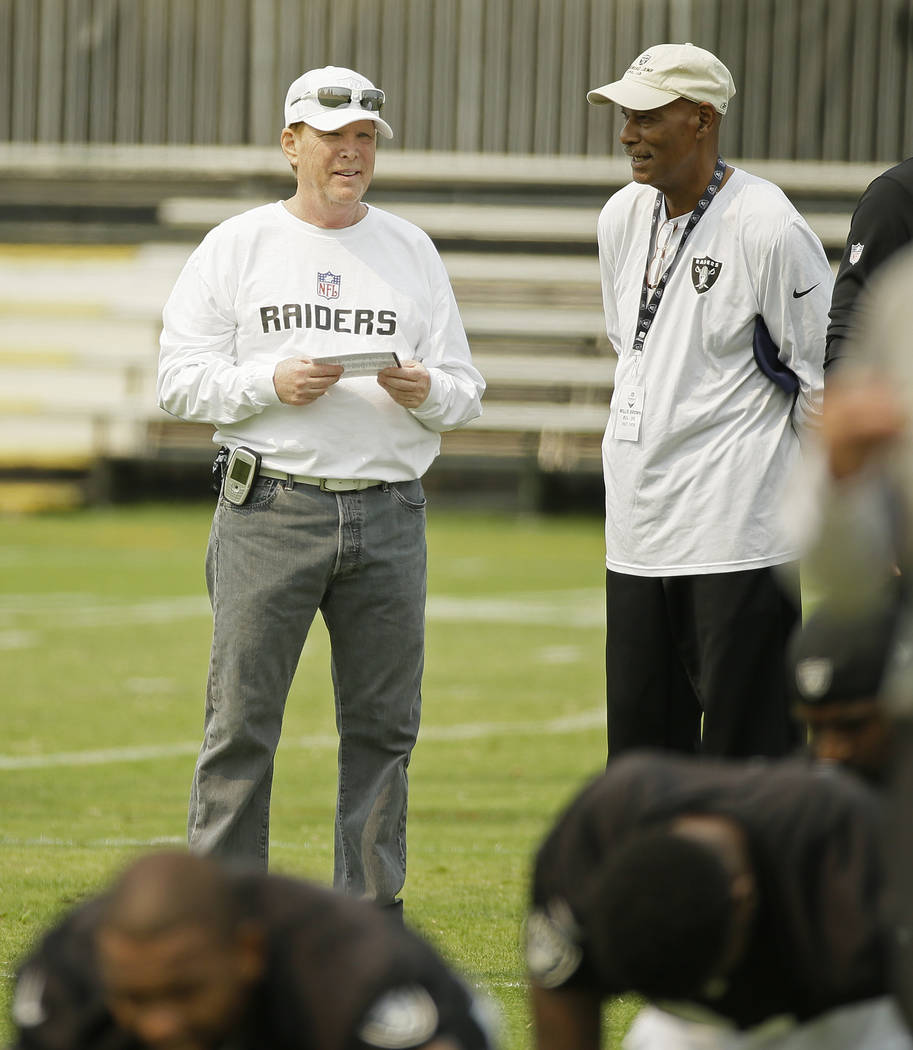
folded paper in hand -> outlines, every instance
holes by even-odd
[[[344,368],[343,379],[355,376],[376,375],[380,370],[391,367],[400,367],[400,360],[395,352],[368,352],[325,356],[312,358],[313,362],[319,364],[341,364]]]

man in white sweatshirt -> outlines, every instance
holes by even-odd
[[[798,588],[784,588],[782,569],[798,555],[780,529],[780,493],[798,455],[800,435],[816,422],[823,383],[824,336],[833,277],[820,242],[782,192],[771,183],[726,164],[719,152],[720,126],[735,90],[730,72],[714,54],[689,44],[659,44],[640,55],[619,80],[588,92],[591,104],[615,103],[621,110],[620,142],[631,161],[632,182],[610,197],[598,220],[598,239],[607,334],[618,354],[615,389],[602,451],[606,490],[608,720],[610,753],[646,746],[737,757],[787,754],[797,742],[786,690],[785,649],[798,616]]]
[[[479,416],[484,382],[473,363],[447,273],[428,235],[400,218],[362,203],[373,174],[377,133],[390,139],[393,131],[380,115],[384,93],[352,69],[328,67],[307,72],[288,88],[280,146],[296,174],[297,189],[291,198],[247,211],[212,230],[188,260],[165,307],[158,387],[161,406],[182,419],[212,423],[221,452],[222,485],[207,552],[206,572],[214,619],[203,741],[191,788],[188,835],[192,850],[267,865],[270,788],[284,705],[308,629],[319,608],[329,632],[339,743],[334,885],[397,909],[405,876],[407,768],[419,725],[424,645],[426,566],[423,475],[439,451],[441,433]]]

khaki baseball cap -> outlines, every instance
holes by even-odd
[[[726,114],[730,100],[736,91],[732,76],[724,64],[712,53],[689,43],[679,44],[658,44],[644,51],[631,65],[621,79],[588,92],[587,101],[595,105],[614,103],[632,110],[642,111],[655,109],[681,98],[696,102],[709,102],[721,114]]]

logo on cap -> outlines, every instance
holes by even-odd
[[[644,53],[632,62],[625,74],[625,77],[631,76],[635,77],[639,77],[645,73],[649,73],[653,70],[650,64],[652,57],[650,53]]]

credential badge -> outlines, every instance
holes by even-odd
[[[691,277],[696,291],[701,294],[709,290],[717,280],[723,264],[709,257],[692,258]]]
[[[338,299],[340,295],[341,276],[328,271],[324,273],[317,272],[317,295],[328,300]]]
[[[851,246],[849,256],[849,261],[851,265],[855,265],[861,257],[864,249],[864,243],[853,243]]]

